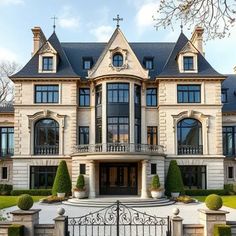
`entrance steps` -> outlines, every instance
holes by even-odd
[[[93,199],[79,199],[75,198],[67,199],[69,200],[63,202],[63,204],[68,205],[79,207],[85,207],[104,208],[109,206],[113,204],[118,200],[125,205],[129,207],[136,208],[157,207],[165,206],[174,204],[175,202],[168,199],[164,197],[159,199],[151,199],[153,198],[146,199],[142,199],[138,197],[124,197],[119,196],[115,197],[100,197]]]

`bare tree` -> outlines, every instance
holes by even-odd
[[[0,105],[5,105],[3,104],[11,103],[13,100],[13,96],[14,86],[12,82],[9,78],[9,76],[15,73],[19,70],[20,66],[18,64],[14,62],[5,61],[0,63]]]
[[[236,20],[236,0],[160,0],[159,8],[156,16],[153,16],[155,22],[155,26],[157,29],[161,27],[171,27],[173,28],[176,22],[181,22],[181,24],[190,28],[196,25],[201,26],[205,29],[206,37],[207,39],[222,38],[229,34],[231,26],[232,28]]]

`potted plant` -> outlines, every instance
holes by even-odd
[[[166,181],[166,194],[167,196],[171,196],[173,198],[177,198],[180,194],[184,194],[184,187],[181,173],[178,165],[177,164],[176,160],[171,160],[168,171]]]
[[[159,180],[159,176],[158,175],[154,175],[152,179],[151,188],[151,190],[150,188],[152,198],[157,199],[161,198],[163,195],[163,189],[160,184]]]
[[[85,184],[84,175],[80,174],[77,179],[76,187],[74,189],[74,194],[75,198],[77,198],[82,199],[86,197],[85,186]]]

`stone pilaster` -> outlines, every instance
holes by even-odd
[[[95,185],[96,181],[95,176],[95,163],[96,162],[92,161],[90,163],[90,168],[89,183],[89,198],[95,198],[96,196],[96,190]]]
[[[141,194],[141,198],[148,198],[147,187],[147,170],[148,162],[147,160],[143,160],[142,163],[142,179]]]

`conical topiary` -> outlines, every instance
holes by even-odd
[[[59,165],[57,169],[56,176],[54,180],[52,191],[53,196],[54,195],[57,195],[57,193],[64,193],[68,196],[70,194],[72,186],[70,177],[67,166],[66,161],[62,160]]]
[[[84,175],[80,174],[77,179],[76,188],[80,191],[84,191],[85,189],[85,184]]]
[[[180,194],[184,194],[184,187],[181,172],[178,165],[176,160],[171,160],[168,171],[166,179],[165,190],[166,188],[166,195],[169,196],[171,195],[171,192],[179,192]]]
[[[151,187],[151,191],[152,189],[154,191],[159,189],[160,188],[160,184],[159,177],[158,175],[154,175],[152,179]]]

